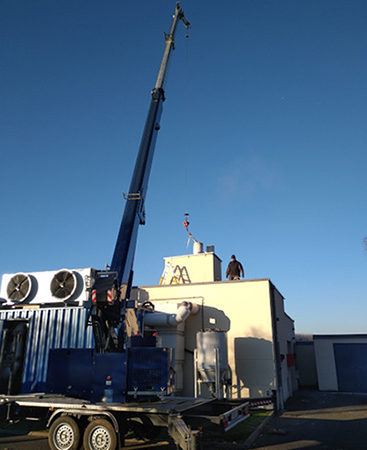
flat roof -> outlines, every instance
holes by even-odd
[[[228,280],[213,281],[195,282],[187,283],[167,284],[161,285],[157,284],[153,285],[134,285],[133,288],[154,288],[181,287],[179,288],[195,285],[219,284],[233,284],[233,285],[242,283],[255,282],[265,282],[263,281],[271,282],[269,278],[263,278],[259,279],[244,279],[228,281]],[[273,285],[274,287],[279,293],[281,295],[277,288]]]
[[[359,338],[367,338],[367,334],[316,334],[318,335],[313,335],[313,339],[340,339]]]

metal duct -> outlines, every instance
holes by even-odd
[[[185,301],[180,304],[176,313],[175,314],[171,314],[160,312],[153,312],[145,314],[144,320],[144,324],[148,326],[172,327],[177,325],[183,322],[187,319],[190,314],[196,315],[199,311],[199,307],[197,304]]]

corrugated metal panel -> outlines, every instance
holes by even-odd
[[[4,320],[1,320],[0,318],[0,347],[1,349],[2,336],[3,334]]]
[[[23,371],[23,385],[22,392],[31,392],[35,387],[37,391],[43,391],[45,386],[47,374],[48,356],[50,348],[93,348],[94,346],[92,327],[88,327],[85,331],[85,325],[87,318],[88,310],[84,308],[74,307],[64,308],[30,309],[10,310],[0,311],[0,332],[6,319],[23,319],[28,320],[28,331],[26,353]],[[0,344],[1,346],[2,331],[0,335]]]

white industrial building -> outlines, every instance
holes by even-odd
[[[162,345],[175,348],[176,360],[175,368],[177,383],[177,391],[179,395],[192,396],[195,392],[195,375],[194,352],[197,346],[197,333],[204,330],[218,330],[227,332],[229,375],[232,381],[230,395],[236,398],[269,396],[273,389],[277,389],[280,407],[297,387],[297,383],[294,364],[294,321],[285,313],[283,296],[269,279],[249,279],[237,281],[221,281],[221,261],[212,250],[188,255],[165,258],[165,284],[156,286],[140,286],[133,289],[132,298],[141,302],[152,302],[156,311],[174,315],[182,302],[197,305],[191,315],[177,324],[166,322],[152,323],[152,329],[156,330],[162,339]]]
[[[185,396],[201,395],[207,396],[213,387],[212,378],[206,376],[204,371],[197,370],[201,363],[200,355],[211,353],[196,350],[203,345],[208,345],[207,339],[219,339],[213,343],[220,351],[212,357],[219,361],[219,379],[214,384],[216,390],[221,384],[221,394],[234,398],[267,397],[276,389],[280,406],[298,388],[294,364],[295,343],[294,322],[284,311],[284,299],[270,279],[261,279],[230,281],[221,281],[221,261],[215,253],[213,247],[208,247],[208,252],[198,251],[194,254],[165,258],[165,268],[164,285],[133,287],[131,298],[141,303],[150,302],[155,314],[145,313],[144,323],[148,331],[157,332],[162,346],[174,348],[176,381],[175,394]],[[85,330],[86,315],[90,306],[89,294],[86,290],[93,271],[89,269],[50,271],[26,274],[3,274],[0,296],[0,335],[8,318],[25,322],[27,331],[24,338],[30,356],[26,358],[23,374],[23,386],[29,389],[36,384],[43,386],[45,382],[49,348],[63,348],[68,345],[72,348],[93,347],[91,329]]]

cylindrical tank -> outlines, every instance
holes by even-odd
[[[195,241],[193,245],[193,254],[199,254],[204,252],[203,249],[203,243],[202,243]]]
[[[228,368],[227,343],[227,333],[223,331],[217,331],[213,330],[213,331],[198,332],[196,336],[197,346],[197,366],[202,380],[206,382],[215,382],[216,364],[216,356],[218,359],[220,380],[224,376]]]

